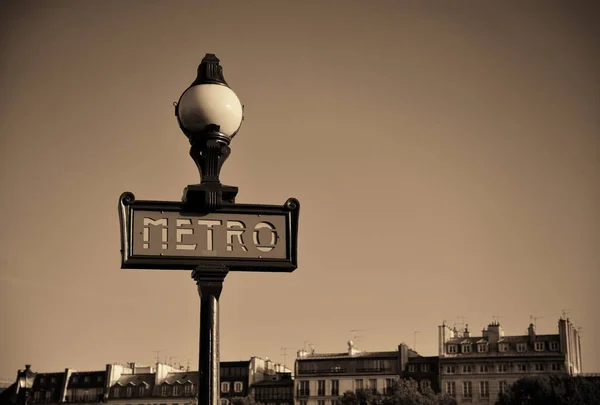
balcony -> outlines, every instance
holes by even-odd
[[[361,373],[372,373],[391,372],[393,368],[389,367],[379,367],[377,368],[358,368],[357,367],[356,372]]]
[[[339,373],[346,373],[347,369],[346,368],[336,367],[332,367],[330,368],[315,369],[307,370],[298,370],[298,374],[320,374]]]
[[[298,389],[297,392],[297,396],[310,396],[310,389]]]

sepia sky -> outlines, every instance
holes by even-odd
[[[0,378],[13,379],[26,362],[36,371],[101,370],[108,363],[134,361],[151,365],[160,349],[160,359],[197,368],[199,305],[195,284],[187,271],[121,270],[117,201],[126,190],[145,200],[180,200],[185,186],[199,181],[197,170],[188,155],[189,143],[178,127],[172,105],[195,78],[197,67],[206,52],[220,57],[225,77],[245,106],[245,120],[222,172],[223,183],[239,186],[238,203],[282,204],[291,196],[300,200],[299,269],[291,274],[229,273],[221,298],[221,360],[237,360],[257,356],[283,362],[282,347],[288,348],[286,362],[291,367],[297,350],[310,341],[318,352],[342,352],[356,329],[359,349],[394,350],[401,341],[413,345],[424,355],[437,355],[437,325],[466,322],[475,335],[496,316],[508,334],[524,334],[532,316],[536,316],[538,333],[555,333],[563,310],[581,328],[584,372],[600,372],[600,293],[600,25],[600,7],[593,1],[480,2],[476,1],[4,1],[0,7],[0,211],[3,217],[0,243]]]

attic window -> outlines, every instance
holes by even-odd
[[[84,382],[86,383],[90,382],[90,378],[89,376],[85,376],[84,378]]]
[[[550,350],[554,351],[558,351],[559,347],[559,343],[557,342],[550,342]]]
[[[517,343],[517,351],[520,352],[525,352],[527,349],[527,344],[525,343]]]
[[[467,343],[462,345],[462,352],[465,353],[471,353],[472,351],[472,347],[470,343]]]
[[[72,380],[74,382],[72,383],[77,383],[78,381],[78,377],[76,376],[74,376]]]
[[[544,342],[535,342],[535,351],[544,351],[545,347],[545,346]]]
[[[479,344],[478,345],[478,352],[486,352],[488,351],[488,347],[487,343],[481,343]]]
[[[453,344],[449,344],[451,345],[448,345],[448,353],[457,353],[457,345]]]
[[[500,343],[498,347],[500,353],[501,352],[507,352],[509,347],[508,343]]]

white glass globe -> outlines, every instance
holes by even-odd
[[[242,106],[240,101],[236,94],[227,86],[216,84],[202,84],[191,87],[185,91],[180,100],[177,107],[180,122],[185,129],[192,131],[202,131],[207,125],[214,124],[220,126],[220,132],[229,137],[233,136],[237,132],[241,125],[243,114]]]

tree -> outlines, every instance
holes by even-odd
[[[510,386],[507,392],[501,395],[495,405],[595,405],[600,404],[600,379],[595,379],[582,377],[560,376],[543,376],[539,377],[526,377],[519,380]]]
[[[250,396],[245,396],[247,397],[232,397],[230,401],[231,405],[256,405],[254,398]]]
[[[376,394],[369,390],[346,391],[341,400],[342,405],[456,405],[456,401],[451,397],[441,394],[437,394],[430,389],[423,391],[419,391],[417,381],[402,379],[393,383],[386,395]]]

